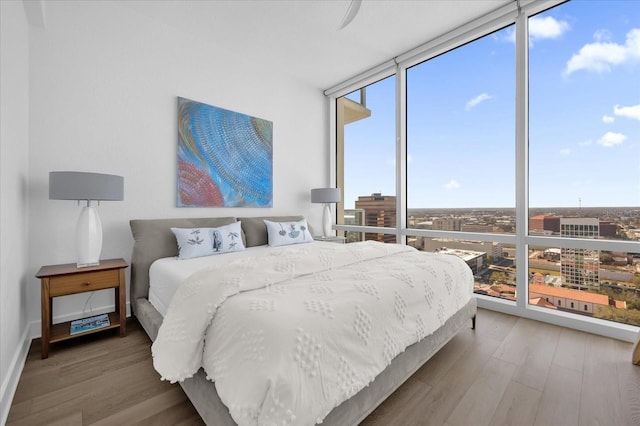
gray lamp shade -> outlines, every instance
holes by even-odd
[[[340,188],[317,188],[311,190],[311,203],[336,203],[341,201],[341,197]]]
[[[49,173],[49,199],[58,200],[86,200],[109,201],[123,201],[124,180],[122,176],[85,172],[59,171]]]

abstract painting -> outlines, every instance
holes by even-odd
[[[183,98],[178,97],[177,207],[272,207],[273,180],[272,173],[273,124],[269,121]]]

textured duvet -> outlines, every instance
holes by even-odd
[[[190,377],[203,367],[209,379],[214,381],[220,399],[229,408],[232,418],[240,425],[311,425],[320,422],[335,407],[369,384],[406,347],[433,333],[452,315],[470,300],[473,290],[473,277],[467,265],[456,256],[419,252],[411,247],[370,241],[350,244],[315,243],[277,248],[260,257],[240,259],[226,265],[200,270],[189,277],[176,292],[152,348],[155,368],[165,380],[176,382]]]

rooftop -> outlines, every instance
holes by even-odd
[[[579,301],[609,306],[609,300],[608,296],[584,291],[565,288],[561,288],[537,284],[529,284],[529,292],[538,294],[575,300]]]

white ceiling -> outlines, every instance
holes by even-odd
[[[228,51],[228,64],[242,66],[248,63],[272,68],[319,89],[325,89],[386,61],[474,19],[493,11],[514,0],[364,0],[356,17],[345,29],[337,30],[347,11],[351,0],[218,0],[214,1],[172,0],[144,1],[120,1],[115,3],[215,44],[219,55],[221,43],[234,47]]]

